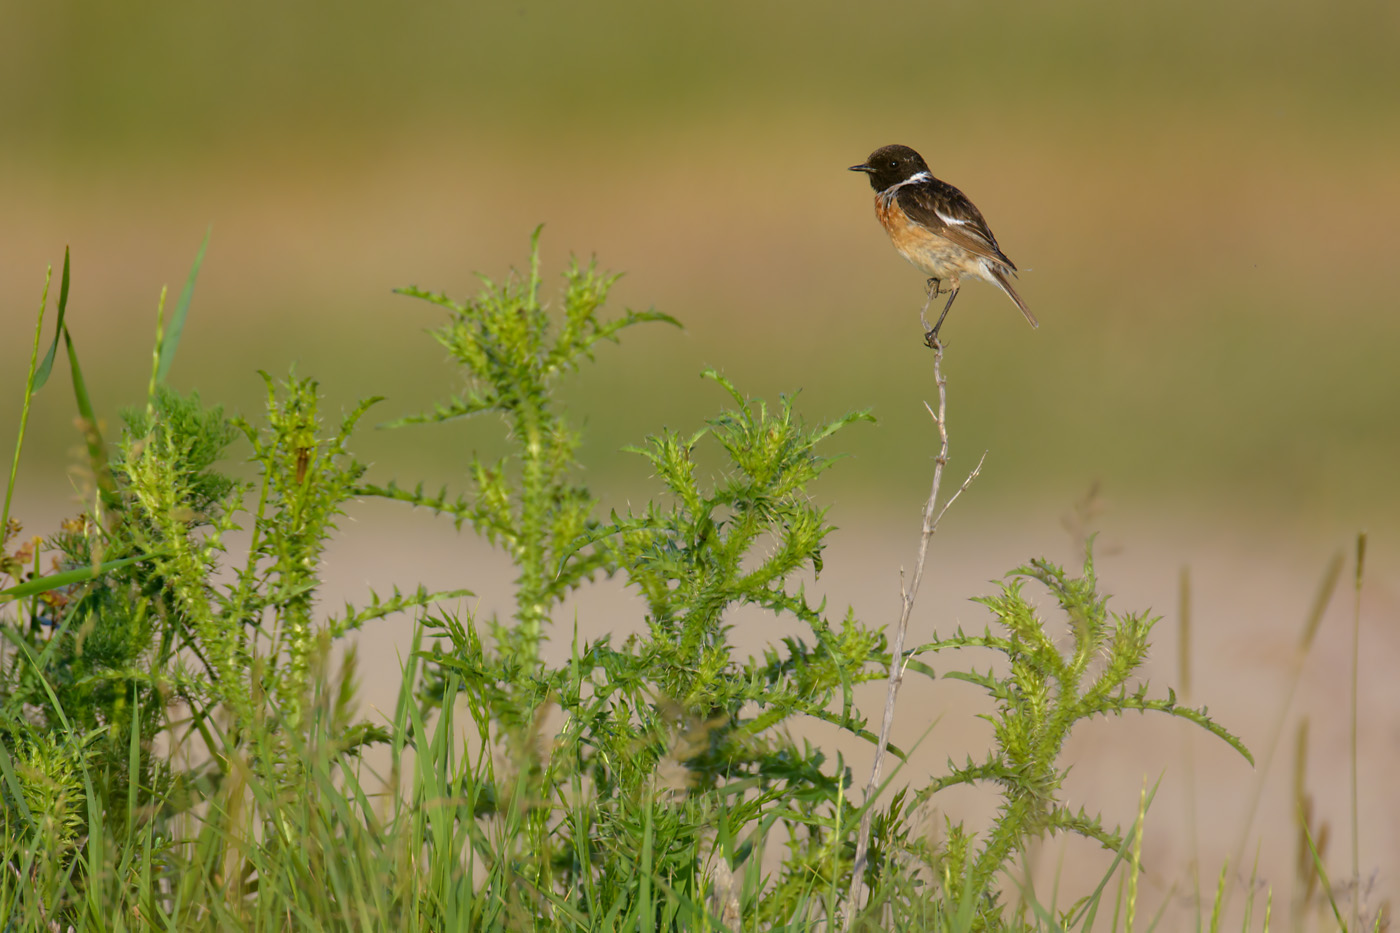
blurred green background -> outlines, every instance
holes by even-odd
[[[1097,482],[1104,498],[1100,562],[1119,608],[1175,613],[1180,566],[1194,570],[1199,697],[1258,751],[1264,747],[1319,569],[1362,528],[1370,530],[1362,684],[1364,859],[1396,876],[1394,772],[1400,499],[1400,5],[1391,0],[944,2],[656,2],[476,4],[0,2],[0,438],[13,438],[44,268],[73,246],[72,328],[93,394],[111,430],[118,408],[144,399],[159,287],[178,294],[206,228],[214,229],[172,381],[248,414],[262,405],[260,369],[318,376],[332,412],[370,394],[387,396],[367,422],[408,414],[461,387],[425,331],[441,321],[433,306],[391,294],[409,283],[463,297],[524,260],[537,223],[551,280],[574,254],[622,273],[614,306],[666,310],[687,326],[635,328],[563,390],[586,431],[587,480],[611,507],[639,503],[656,490],[641,459],[618,451],[666,425],[688,432],[729,400],[698,373],[716,366],[753,396],[798,392],[798,409],[813,420],[871,407],[879,423],[856,425],[826,443],[846,458],[814,487],[838,526],[820,588],[873,624],[895,616],[900,562],[911,560],[937,439],[922,404],[937,397],[918,319],[924,277],[897,257],[874,218],[868,181],[845,170],[882,143],[908,143],[976,202],[1023,273],[1018,287],[1043,324],[1034,332],[996,289],[970,283],[945,327],[954,481],[989,451],[981,478],[942,524],[915,628],[982,622],[983,581],[1036,554],[1076,560],[1058,519]],[[485,608],[503,605],[510,568],[445,527],[366,503],[327,562],[329,602],[395,583],[473,587]],[[1348,791],[1344,685],[1350,681],[1350,602],[1335,600],[1294,711],[1314,717],[1313,780],[1324,817],[1338,822]],[[15,513],[36,534],[85,480],[63,469],[81,460],[63,368],[35,403]],[[500,426],[485,422],[361,435],[372,478],[454,482],[471,449],[499,450]],[[1070,755],[1090,807],[1121,791],[1111,823],[1133,818],[1141,775],[1177,746],[1135,725]],[[1241,763],[1202,757],[1202,839],[1236,835],[1250,779]],[[1273,776],[1267,877],[1286,877],[1296,833],[1287,776]],[[1178,683],[1172,627],[1156,630],[1154,686]],[[635,604],[579,613],[587,632],[625,630]],[[367,654],[392,674],[403,647],[384,640]],[[366,638],[406,638],[397,620],[364,632]],[[1183,842],[1154,865],[1185,863]],[[1218,839],[1209,878],[1234,841]]]
[[[556,273],[573,253],[623,272],[616,305],[664,309],[687,327],[637,329],[566,390],[587,431],[593,485],[635,499],[646,471],[618,449],[665,425],[690,429],[725,400],[698,372],[714,365],[755,396],[794,391],[811,419],[870,406],[880,423],[844,432],[829,449],[850,455],[819,489],[846,503],[911,512],[926,493],[935,438],[921,402],[934,398],[930,355],[920,344],[921,275],[896,256],[875,222],[866,178],[844,171],[881,143],[906,142],[976,201],[1023,274],[1019,288],[1043,323],[1032,332],[1004,296],[981,284],[964,289],[946,330],[955,467],[991,451],[969,510],[1063,509],[1097,481],[1113,501],[1150,517],[1191,515],[1332,539],[1400,518],[1400,327],[1394,283],[1400,230],[1400,4],[1362,0],[1143,4],[653,2],[399,5],[255,0],[239,4],[0,3],[0,436],[13,437],[43,270],[73,246],[72,332],[104,414],[143,398],[159,286],[177,295],[206,226],[214,231],[173,380],[246,413],[260,404],[259,369],[317,375],[334,406],[382,393],[379,421],[417,409],[458,386],[424,329],[439,322],[432,307],[390,294],[400,284],[473,294],[475,271],[498,277],[524,261],[530,230],[543,221],[546,268]],[[493,424],[365,437],[378,476],[453,478],[465,448],[493,445]],[[37,404],[21,493],[64,495],[76,438],[68,389],[55,379]]]

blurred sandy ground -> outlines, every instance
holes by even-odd
[[[462,297],[524,259],[529,231],[542,221],[548,277],[573,253],[623,272],[613,306],[655,307],[680,317],[687,330],[638,329],[565,388],[568,405],[587,430],[588,481],[616,507],[656,492],[639,462],[616,451],[665,426],[690,431],[726,400],[696,374],[717,365],[753,396],[801,390],[797,406],[811,420],[871,406],[880,422],[838,434],[826,450],[849,455],[816,488],[839,526],[820,586],[872,623],[894,620],[900,566],[910,562],[934,444],[921,403],[934,392],[917,325],[921,278],[894,255],[873,219],[866,181],[844,170],[881,143],[907,142],[976,201],[1024,274],[1020,288],[1044,324],[1034,333],[993,289],[966,288],[946,330],[955,468],[990,450],[984,476],[943,525],[919,615],[923,631],[982,620],[979,584],[1036,555],[1076,560],[1058,517],[1096,481],[1108,495],[1100,569],[1120,608],[1162,612],[1152,680],[1173,684],[1177,573],[1188,564],[1195,578],[1196,698],[1262,754],[1307,608],[1329,555],[1367,528],[1372,547],[1363,605],[1361,859],[1385,893],[1396,891],[1400,698],[1395,694],[1400,376],[1394,269],[1400,246],[1400,6],[1378,2],[1185,3],[1153,9],[1090,0],[1009,10],[974,4],[893,4],[881,15],[816,1],[798,18],[780,4],[423,5],[410,15],[364,5],[248,3],[237,11],[162,2],[124,10],[88,3],[0,3],[0,437],[13,437],[44,266],[74,250],[70,325],[103,419],[143,398],[159,286],[178,294],[205,227],[214,229],[173,382],[249,414],[262,403],[257,368],[318,376],[332,413],[368,394],[388,395],[371,421],[412,412],[458,387],[423,330],[439,322],[432,309],[389,293],[410,283]],[[1329,870],[1346,877],[1348,598],[1341,590],[1312,652],[1252,829],[1239,825],[1257,777],[1220,743],[1195,737],[1197,822],[1205,887],[1242,834],[1279,893],[1291,877],[1290,745],[1299,714],[1313,719],[1309,782],[1334,838]],[[1166,892],[1188,862],[1182,723],[1093,723],[1074,742],[1070,797],[1127,822],[1142,778],[1167,773],[1147,833],[1151,891]],[[469,540],[371,505],[359,510],[328,558],[328,605],[392,583],[474,587],[487,611],[504,601],[506,568]],[[71,493],[72,409],[62,367],[34,406],[15,512],[42,532]],[[498,427],[484,422],[456,432],[365,432],[357,448],[379,477],[457,482],[467,453],[498,450]],[[925,770],[986,742],[966,685],[910,686],[900,707],[902,741],[942,716],[910,767]],[[366,631],[367,657],[383,662],[366,695],[387,706],[407,620]],[[638,609],[614,586],[579,603],[582,631],[628,630]],[[757,621],[741,627],[751,646],[789,630]],[[1099,865],[1087,849],[1070,848],[1070,868]],[[976,795],[946,805],[978,818]]]

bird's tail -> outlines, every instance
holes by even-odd
[[[1020,310],[1033,328],[1038,328],[1038,321],[1034,314],[1030,311],[1010,282],[1011,271],[1001,266],[989,263],[995,283],[1010,297]]]

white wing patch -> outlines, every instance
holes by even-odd
[[[969,220],[948,215],[935,209],[936,216],[946,224],[950,225],[965,226],[969,224]]]

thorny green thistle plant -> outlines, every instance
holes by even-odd
[[[526,676],[535,664],[551,611],[567,594],[606,565],[603,548],[576,549],[575,542],[595,527],[592,496],[575,479],[578,435],[560,413],[553,394],[560,378],[576,370],[601,341],[616,341],[619,331],[645,321],[677,322],[659,312],[631,312],[606,323],[597,314],[617,276],[600,274],[595,266],[572,266],[567,273],[562,318],[556,330],[539,298],[540,279],[537,229],[533,237],[529,272],[523,280],[513,276],[501,285],[487,280],[479,298],[466,304],[412,287],[400,292],[447,309],[449,322],[432,333],[469,379],[469,390],[432,411],[394,421],[392,426],[439,423],[490,413],[506,422],[514,453],[492,464],[473,455],[466,465],[475,493],[449,501],[445,488],[436,496],[425,495],[421,486],[409,491],[392,482],[385,487],[367,486],[364,491],[451,515],[459,529],[464,523],[510,555],[520,575],[516,582],[514,624],[491,626],[506,655]]]
[[[107,454],[66,332],[93,480],[91,509],[46,542],[59,566],[40,576],[39,551],[6,529],[0,561],[0,629],[6,638],[0,660],[0,910],[35,929],[62,918],[85,930],[127,917],[135,929],[540,929],[808,929],[844,916],[860,813],[845,763],[788,731],[812,719],[873,743],[854,690],[902,662],[920,676],[939,677],[931,663],[953,649],[993,650],[1007,659],[1006,671],[944,670],[987,691],[996,704],[992,753],[876,801],[860,929],[1012,929],[1026,924],[1002,909],[999,891],[1026,845],[1044,833],[1077,832],[1123,854],[1122,836],[1060,803],[1063,743],[1079,721],[1152,709],[1193,721],[1249,754],[1206,714],[1135,684],[1154,619],[1109,612],[1088,552],[1080,578],[1040,560],[1014,571],[988,599],[996,630],[938,638],[892,659],[883,632],[811,598],[798,575],[820,572],[831,523],[809,488],[835,462],[817,447],[870,415],[860,411],[809,426],[785,396],[774,406],[749,398],[717,372],[703,374],[727,397],[726,408],[695,432],[664,431],[637,447],[666,491],[661,501],[604,518],[579,478],[579,434],[558,402],[562,380],[632,324],[675,321],[654,311],[600,316],[614,276],[571,263],[557,308],[542,303],[537,230],[527,271],[462,302],[416,289],[403,290],[448,312],[434,337],[468,378],[464,394],[397,426],[492,416],[504,423],[510,453],[495,462],[463,458],[471,489],[459,495],[367,481],[350,441],[372,399],[328,427],[311,379],[270,380],[263,423],[234,418],[164,385],[173,350],[160,333],[146,408],[127,414],[116,453]],[[354,496],[377,495],[446,514],[508,553],[518,572],[509,620],[446,613],[422,587],[323,619],[317,607],[321,550]],[[391,723],[374,727],[353,717],[353,654],[337,680],[328,670],[331,644],[370,620],[408,609],[425,611]],[[601,575],[619,575],[645,599],[644,626],[631,638],[574,639],[563,663],[545,663],[540,650],[568,593]],[[934,846],[920,814],[943,787],[991,782],[1004,800],[993,823],[979,832],[952,823]],[[734,610],[744,606],[797,622],[802,633],[743,658],[729,641]],[[363,782],[362,747],[385,742],[392,758],[383,795]],[[235,481],[217,469],[240,436],[251,446],[256,482]],[[1069,624],[1069,647],[1031,605],[1026,585],[1043,586]],[[1092,925],[1094,895],[1041,926]],[[48,374],[36,345],[25,401]],[[232,531],[248,532],[247,555],[231,560]],[[193,275],[168,333],[178,335]],[[462,706],[476,742],[461,742]]]
[[[977,599],[994,613],[998,632],[988,628],[980,636],[958,632],[915,648],[910,655],[923,656],[954,649],[981,648],[1003,655],[1007,663],[1006,673],[948,670],[942,676],[980,686],[995,703],[993,748],[984,761],[955,765],[921,789],[914,799],[924,804],[942,789],[959,784],[987,783],[997,786],[1002,801],[992,827],[977,841],[959,824],[950,824],[938,865],[942,884],[956,891],[968,880],[973,891],[988,892],[978,914],[991,924],[997,906],[994,884],[1032,840],[1046,833],[1074,833],[1096,841],[1112,852],[1122,848],[1124,840],[1083,809],[1074,813],[1059,802],[1058,793],[1068,772],[1060,753],[1073,728],[1083,720],[1129,712],[1158,711],[1196,723],[1232,746],[1252,764],[1254,760],[1241,741],[1199,709],[1179,705],[1171,689],[1165,698],[1149,698],[1147,684],[1131,684],[1147,656],[1150,632],[1158,619],[1142,613],[1119,614],[1108,610],[1108,598],[1100,593],[1089,540],[1082,575],[1074,578],[1049,561],[1036,560],[1009,573],[998,595]],[[1057,648],[1056,637],[1024,592],[1027,583],[1040,583],[1063,614],[1071,640],[1065,649]]]
[[[519,851],[531,864],[529,883],[554,893],[595,885],[602,904],[630,901],[636,834],[646,824],[669,883],[697,888],[696,852],[708,844],[710,821],[695,814],[723,812],[748,834],[782,808],[786,826],[824,827],[824,807],[840,800],[848,776],[824,773],[820,749],[795,750],[774,731],[801,716],[814,716],[868,737],[851,697],[853,685],[881,676],[884,638],[848,617],[833,625],[789,579],[802,568],[819,569],[827,525],[824,510],[812,504],[806,487],[833,462],[815,452],[816,445],[867,414],[857,413],[809,429],[785,399],[776,411],[748,399],[716,373],[707,373],[737,405],[688,437],[668,431],[635,451],[649,459],[673,501],[603,523],[593,515],[597,500],[575,480],[577,434],[558,411],[556,381],[591,356],[594,345],[643,320],[675,323],[657,312],[630,312],[606,322],[598,314],[615,277],[575,263],[567,270],[560,309],[552,318],[541,301],[537,232],[528,274],[499,284],[488,281],[477,300],[462,303],[414,289],[404,291],[448,309],[449,321],[433,335],[466,373],[469,391],[427,414],[395,422],[401,426],[492,413],[504,420],[512,453],[494,465],[468,459],[474,490],[455,498],[391,484],[366,491],[448,514],[509,552],[518,569],[513,626],[489,620],[494,643],[483,641],[473,620],[437,619],[452,648],[431,656],[436,670],[460,682],[484,741],[510,751],[529,785],[511,800],[530,809]],[[575,587],[599,573],[622,573],[648,599],[647,635],[616,646],[608,636],[576,647],[568,663],[551,670],[539,661],[539,642],[548,635],[552,609]],[[793,638],[759,658],[737,659],[728,640],[727,610],[745,604],[796,617],[809,628],[811,640]],[[599,803],[586,839],[571,838],[568,797],[586,784]],[[711,484],[695,476],[695,448],[711,438],[727,456],[722,479]],[[657,800],[656,771],[667,760],[679,764],[682,805]],[[557,706],[567,718],[561,732],[546,743],[537,734],[541,715]],[[793,801],[795,787],[819,787],[811,801]],[[789,873],[793,885],[811,882],[794,860]],[[753,801],[728,798],[747,785],[758,794]],[[504,803],[507,788],[496,786],[492,796]],[[757,844],[751,837],[737,843],[747,852]]]
[[[524,829],[509,845],[524,883],[546,898],[588,891],[588,913],[635,904],[636,839],[646,832],[652,869],[677,890],[698,891],[703,852],[741,864],[762,850],[775,827],[790,839],[784,866],[750,893],[744,912],[766,923],[795,921],[813,909],[813,880],[850,877],[849,832],[858,813],[846,794],[851,777],[839,762],[833,774],[821,749],[795,746],[778,730],[810,717],[869,740],[873,737],[852,698],[855,685],[882,677],[890,661],[885,638],[849,613],[835,625],[792,579],[801,570],[821,570],[827,513],[810,500],[809,484],[833,464],[814,449],[838,430],[870,416],[859,412],[810,428],[784,398],[776,410],[746,396],[716,372],[704,374],[728,394],[734,406],[691,435],[668,430],[633,451],[647,458],[670,500],[602,523],[593,517],[594,499],[574,478],[577,437],[551,399],[556,376],[575,368],[596,342],[638,322],[666,317],[632,312],[606,323],[596,318],[613,278],[574,264],[567,270],[557,329],[541,301],[537,236],[527,276],[487,285],[477,300],[461,303],[414,289],[407,292],[448,309],[449,323],[434,334],[470,379],[468,394],[399,424],[438,422],[491,412],[505,421],[512,454],[492,466],[468,459],[475,489],[456,498],[390,485],[369,491],[452,516],[511,553],[518,569],[514,627],[490,619],[492,642],[481,638],[474,620],[440,615],[435,622],[445,640],[430,657],[439,678],[463,690],[484,744],[505,753],[483,763],[489,798]],[[1070,814],[1055,802],[1062,742],[1079,719],[1127,709],[1157,709],[1192,719],[1241,746],[1202,714],[1121,689],[1143,660],[1150,623],[1136,615],[1110,622],[1088,562],[1084,579],[1072,581],[1050,565],[1034,565],[1078,626],[1074,658],[1062,660],[1015,584],[989,605],[1012,631],[1011,638],[957,636],[907,652],[913,669],[936,676],[919,658],[953,647],[988,647],[1013,653],[1014,678],[1002,684],[989,675],[949,673],[983,685],[1005,704],[999,726],[1000,751],[982,765],[955,769],[882,813],[869,873],[874,888],[916,860],[958,889],[969,881],[979,894],[983,920],[997,914],[996,878],[1032,837],[1075,830],[1113,847],[1117,838],[1087,814]],[[646,632],[615,646],[609,636],[576,645],[568,662],[552,669],[539,662],[538,647],[551,625],[550,609],[594,573],[623,574],[647,601]],[[929,851],[911,827],[916,806],[947,785],[984,780],[1002,784],[1008,802],[983,843],[954,826],[941,852]],[[738,658],[728,638],[728,614],[744,604],[796,618],[808,632],[754,658]],[[699,445],[716,443],[725,457],[713,481],[698,476]],[[544,733],[544,715],[556,706],[565,718],[557,733]],[[585,821],[576,819],[576,800],[586,792],[594,802]],[[1083,685],[1091,658],[1108,658],[1091,685]],[[678,772],[677,786],[660,788],[657,774]],[[721,843],[710,826],[724,826]]]
[[[254,739],[285,793],[304,786],[300,763],[287,744],[266,737],[290,737],[302,724],[314,677],[309,661],[320,637],[313,616],[324,546],[364,470],[348,452],[347,441],[368,401],[330,430],[318,412],[316,383],[294,377],[278,387],[269,376],[265,425],[225,417],[222,409],[171,389],[162,379],[173,350],[160,326],[146,406],[126,411],[116,452],[105,450],[64,317],[69,276],[66,260],[55,348],[65,342],[89,449],[90,500],[86,511],[43,542],[30,542],[23,562],[3,548],[0,585],[0,787],[7,827],[41,847],[92,834],[96,795],[129,803],[102,818],[107,831],[137,831],[122,822],[142,813],[158,825],[202,800],[227,779],[238,748]],[[385,615],[424,605],[436,597],[421,588],[333,616],[320,627],[336,637]],[[87,803],[53,829],[51,819],[70,811],[36,812],[22,802],[73,780],[77,770],[86,782]],[[249,484],[218,472],[239,433],[251,444],[258,483]],[[356,722],[345,727],[344,753],[386,737],[383,728]],[[34,736],[74,743],[74,756],[35,755],[46,746]],[[228,552],[228,535],[241,527],[252,535],[241,560]],[[43,383],[55,353],[52,349],[42,367],[32,367],[24,404]],[[43,550],[52,555],[53,571],[45,576],[38,565]]]

